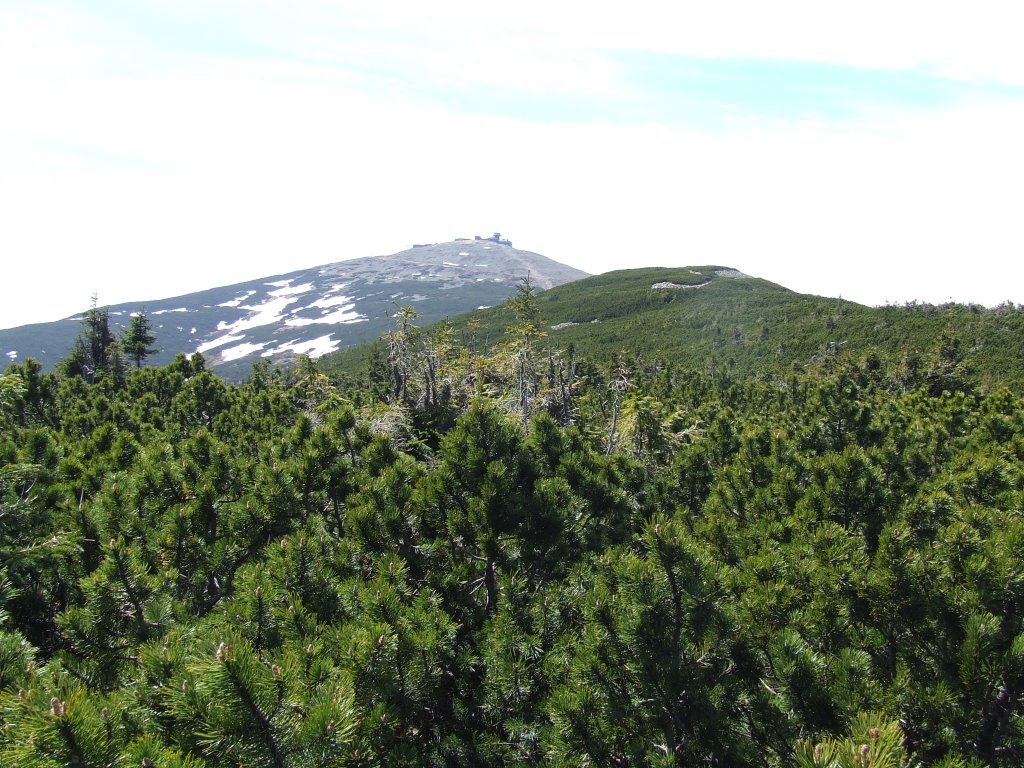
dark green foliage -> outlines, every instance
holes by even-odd
[[[900,359],[835,350],[771,375],[744,377],[741,366],[694,367],[617,354],[608,366],[544,345],[545,299],[524,285],[507,318],[514,335],[487,354],[457,345],[452,331],[419,329],[402,316],[372,387],[337,390],[308,358],[288,373],[257,366],[245,384],[229,386],[206,370],[201,356],[92,378],[77,370],[43,375],[31,361],[0,376],[0,765],[316,766],[447,765],[1018,766],[1024,753],[1024,401],[972,371],[965,326]],[[600,319],[609,324],[640,307],[655,313],[730,280],[704,269],[672,273],[676,286],[630,295],[612,275],[594,283],[611,298]],[[738,315],[720,318],[722,349],[741,349],[765,341]],[[830,328],[844,328],[857,308],[831,304]]]
[[[83,330],[77,339],[69,355],[60,365],[62,372],[69,376],[80,376],[92,383],[106,376],[119,384],[124,379],[124,364],[123,353],[120,341],[115,337],[110,327],[109,311],[105,308],[98,307],[95,294],[90,309],[83,314],[82,321]]]
[[[130,323],[124,334],[121,345],[124,352],[137,368],[141,368],[142,364],[146,358],[159,350],[152,346],[157,339],[153,332],[151,322],[143,309],[132,316]]]

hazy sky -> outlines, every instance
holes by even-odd
[[[1024,302],[1024,58],[1019,1],[777,2],[444,2],[293,0],[0,0],[0,327],[56,319],[86,307],[94,290],[103,304],[160,298],[314,265],[499,230],[517,245],[592,272],[636,266],[722,264],[804,291],[872,303],[922,301]]]

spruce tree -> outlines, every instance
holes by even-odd
[[[118,342],[110,328],[109,309],[97,306],[97,295],[93,294],[90,307],[82,316],[82,332],[77,338],[69,355],[60,365],[62,372],[70,376],[79,376],[90,382],[96,382],[103,374],[112,373],[117,377],[124,375],[121,369],[123,360]]]
[[[156,337],[152,330],[151,322],[143,309],[133,315],[128,328],[123,337],[121,344],[123,351],[134,363],[137,368],[141,368],[146,358],[158,351],[152,344],[156,341]]]

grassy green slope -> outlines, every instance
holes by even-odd
[[[800,294],[762,279],[741,276],[720,266],[649,268],[611,272],[569,283],[538,294],[537,305],[551,343],[565,349],[571,344],[595,362],[612,359],[623,349],[650,359],[660,358],[690,367],[727,366],[741,375],[805,362],[831,348],[858,351],[874,348],[893,357],[934,349],[943,331],[952,331],[981,381],[988,385],[1009,384],[1020,390],[1024,381],[1024,311],[1008,306],[992,309],[954,304],[869,307],[839,299]],[[486,347],[500,339],[513,318],[503,306],[452,318],[452,324],[464,339]],[[356,372],[369,355],[366,347],[323,359],[327,372]],[[652,287],[667,282],[674,287]]]

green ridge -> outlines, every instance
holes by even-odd
[[[858,353],[871,349],[896,361],[932,351],[942,333],[953,335],[980,382],[988,386],[1008,385],[1019,391],[1024,381],[1024,311],[1009,304],[994,308],[953,303],[941,305],[917,304],[870,307],[846,300],[798,293],[763,279],[737,275],[727,267],[708,265],[691,267],[621,270],[575,281],[540,293],[536,304],[551,344],[564,349],[573,344],[578,352],[596,361],[613,361],[623,349],[649,360],[661,360],[701,370],[727,369],[737,375],[786,370],[838,349]],[[496,307],[450,318],[449,322],[463,340],[489,347],[498,342],[513,319],[506,307]],[[355,374],[366,368],[372,349],[365,346],[323,358],[320,366],[329,373]],[[659,283],[673,283],[679,288],[652,288]]]

